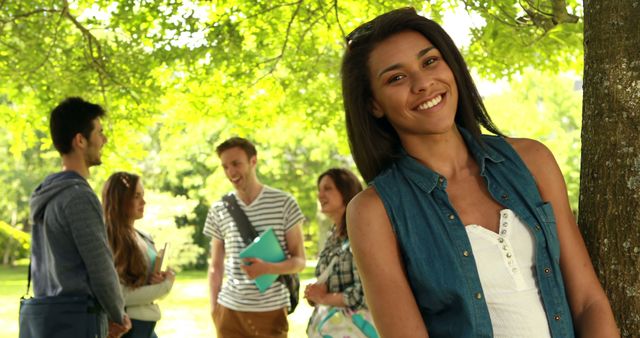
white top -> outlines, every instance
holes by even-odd
[[[147,321],[159,321],[161,317],[160,307],[154,302],[164,297],[170,292],[174,281],[167,278],[162,283],[144,285],[136,288],[133,288],[120,284],[125,303],[125,310],[128,316],[132,319]],[[150,236],[137,230],[136,232],[138,244],[147,261],[148,266],[150,266],[147,246],[152,242]]]
[[[500,222],[498,234],[478,225],[467,225],[466,230],[470,241],[493,328],[494,337],[534,337],[547,338],[551,337],[545,312],[537,283],[535,268],[535,242],[530,230],[511,209],[505,209],[500,212]]]
[[[289,306],[289,294],[286,286],[278,281],[274,282],[264,293],[260,293],[253,280],[249,279],[245,272],[240,268],[241,260],[238,255],[246,246],[234,221],[221,200],[213,204],[208,214],[203,231],[205,235],[224,241],[225,259],[225,271],[226,277],[218,297],[218,303],[232,310],[250,312],[262,312],[276,310]],[[302,222],[304,217],[295,199],[289,194],[265,185],[254,201],[250,205],[246,205],[240,198],[236,198],[239,206],[245,213],[258,234],[263,234],[267,229],[272,228],[285,253],[285,257],[289,254],[286,241],[286,232],[290,230],[297,224]]]

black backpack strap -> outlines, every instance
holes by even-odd
[[[29,294],[31,279],[31,264],[32,266],[31,257],[30,259],[27,274],[28,276],[27,281],[28,281],[25,295],[21,297],[21,299],[25,299]]]
[[[222,197],[224,205],[233,219],[246,246],[247,245],[251,244],[256,237],[259,237],[257,232],[250,222],[246,214],[240,207],[234,194],[230,193]]]

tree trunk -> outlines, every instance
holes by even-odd
[[[584,31],[585,59],[583,109],[581,174],[579,210],[579,223],[597,273],[608,295],[623,337],[636,336],[640,331],[640,106],[640,6],[640,0],[586,0],[585,4]]]

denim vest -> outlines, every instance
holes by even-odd
[[[398,241],[409,283],[430,337],[493,337],[491,321],[469,240],[464,226],[450,202],[446,191],[447,183],[445,178],[404,153],[402,157],[379,175],[372,182],[384,204]],[[482,135],[483,147],[465,129],[459,128],[467,146],[478,164],[489,191],[494,200],[515,212],[530,229],[535,239],[535,255],[537,280],[552,337],[574,337],[573,325],[559,264],[560,251],[555,219],[551,205],[542,200],[533,177],[519,156],[509,144],[501,137]]]

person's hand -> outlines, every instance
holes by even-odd
[[[306,286],[304,293],[304,297],[309,303],[314,305],[317,304],[323,304],[324,297],[328,294],[328,288],[325,282],[320,284],[310,284]]]
[[[213,304],[211,304],[211,318],[214,323],[215,323],[215,312],[218,305],[217,302]]]
[[[109,320],[108,334],[108,338],[119,338],[131,329],[132,325],[130,320],[126,313],[123,317],[123,325],[110,321]]]
[[[258,258],[244,258],[243,261],[244,264],[241,264],[241,268],[247,275],[252,280],[262,275],[269,273],[269,263],[266,262]]]
[[[150,277],[150,281],[149,283],[153,285],[153,284],[157,284],[162,282],[165,280],[166,276],[166,274],[162,272],[158,272],[156,273],[152,273]]]
[[[164,273],[163,271],[164,278],[170,280],[172,284],[175,280],[176,274],[174,270],[170,268],[168,268]]]

